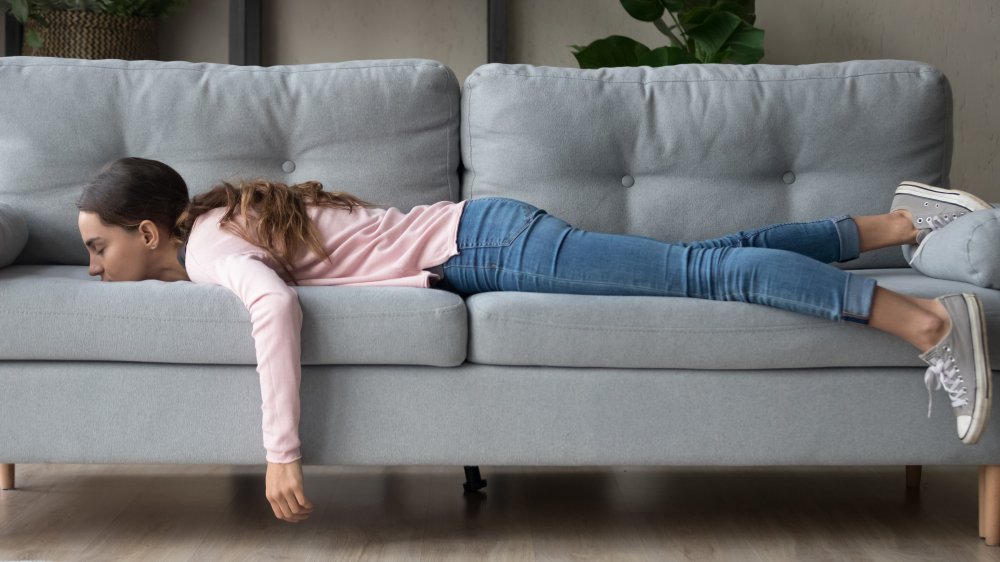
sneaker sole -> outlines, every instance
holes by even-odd
[[[922,197],[926,197],[930,194],[932,198],[963,207],[971,211],[993,208],[992,205],[972,194],[967,192],[934,186],[912,181],[904,181],[900,183],[895,192],[897,194],[905,194]]]
[[[975,359],[977,388],[975,405],[969,429],[962,442],[966,444],[974,444],[978,441],[986,426],[990,416],[991,407],[991,385],[992,373],[986,352],[987,338],[984,323],[984,314],[980,300],[974,294],[963,294],[969,314]],[[983,415],[984,408],[986,413]]]

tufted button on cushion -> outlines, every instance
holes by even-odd
[[[459,199],[460,86],[452,70],[437,60],[417,58],[364,60],[264,67],[208,64],[184,61],[142,61],[0,56],[0,202],[13,206],[33,230],[17,259],[20,264],[86,265],[89,258],[77,225],[78,209],[68,202],[79,196],[81,183],[123,147],[156,145],[155,158],[175,168],[189,186],[210,186],[222,176],[251,175],[286,181],[319,180],[343,184],[345,170],[376,174],[378,179],[361,190],[366,199],[407,206]],[[100,91],[82,111],[65,101],[73,92]],[[132,116],[143,115],[143,123],[166,124],[165,113],[151,108],[168,108],[171,135],[164,135],[158,126],[132,127]],[[64,140],[87,130],[86,145]],[[59,166],[43,165],[52,159],[51,147],[59,147]],[[331,111],[328,101],[333,99],[352,111]],[[201,91],[227,92],[208,100]],[[309,158],[302,169],[297,157]],[[297,100],[293,103],[278,103],[274,100]],[[912,174],[928,173],[911,169]]]
[[[792,171],[788,171],[783,174],[782,178],[783,182],[787,184],[791,184],[795,181],[796,177],[794,173]]]
[[[624,187],[632,187],[634,184],[634,178],[630,175],[625,175],[624,177],[623,175],[621,182]]]
[[[939,69],[919,61],[880,59],[797,65],[760,65],[692,64],[586,69],[498,63],[482,65],[467,77],[461,93],[462,198],[499,194],[534,202],[577,228],[634,234],[665,240],[706,240],[739,228],[816,219],[835,207],[861,214],[883,214],[899,177],[938,178],[951,141],[951,130],[941,126],[948,114],[947,79]],[[847,269],[907,266],[898,248],[880,248],[837,266]],[[619,189],[602,178],[623,178],[625,169],[643,172],[643,189]],[[789,182],[800,172],[809,174],[808,183]],[[858,106],[871,118],[858,127]],[[619,140],[610,154],[603,141]],[[662,218],[679,209],[684,210],[669,221]]]

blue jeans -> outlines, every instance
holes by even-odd
[[[835,320],[868,324],[876,280],[828,265],[855,259],[860,253],[857,223],[848,215],[807,222],[777,224],[729,234],[715,239],[686,243],[671,243],[637,235],[602,233],[578,229],[527,202],[501,197],[469,199],[461,217],[457,237],[459,253],[442,264],[443,277],[436,286],[465,296],[486,291],[516,291],[603,295],[647,295],[732,300],[761,304]]]

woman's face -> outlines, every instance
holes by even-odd
[[[99,275],[102,281],[141,281],[149,278],[148,273],[154,254],[151,250],[156,248],[161,239],[155,223],[149,220],[143,220],[136,231],[129,231],[119,226],[103,224],[96,213],[80,211],[78,223],[82,238],[90,257],[89,274],[93,276]]]

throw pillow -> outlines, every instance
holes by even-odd
[[[972,212],[955,219],[945,226],[930,233],[908,257],[911,267],[930,277],[966,282],[982,287],[1000,289],[1000,207]]]

